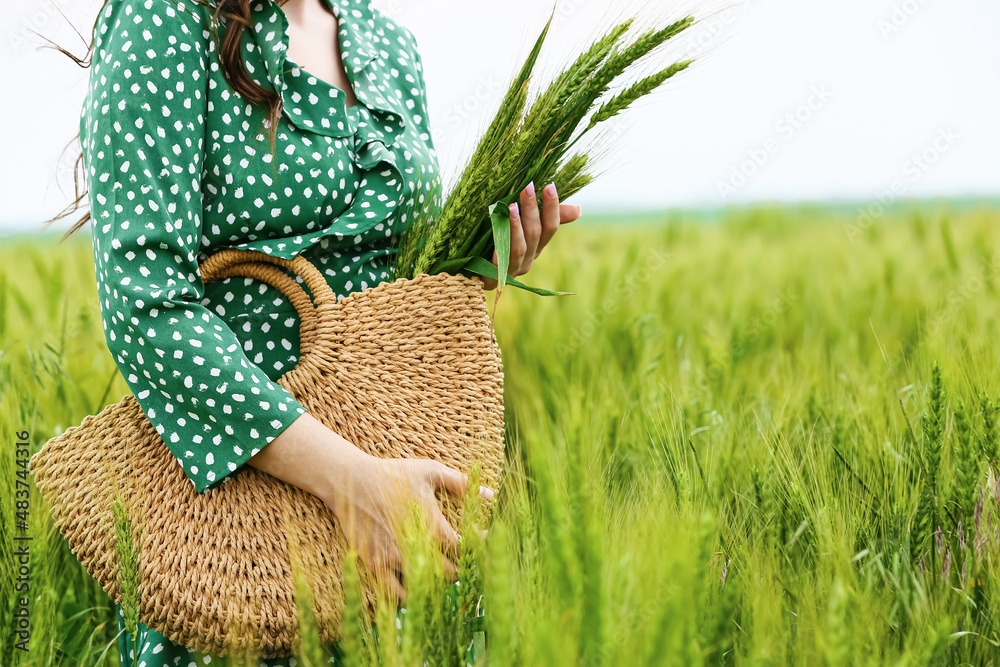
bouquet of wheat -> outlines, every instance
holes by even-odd
[[[200,268],[205,282],[242,275],[274,285],[292,301],[301,319],[302,354],[297,365],[278,380],[320,421],[370,454],[385,457],[432,458],[474,476],[484,485],[497,488],[504,456],[502,361],[479,276],[498,278],[498,295],[507,283],[541,294],[566,294],[526,286],[507,275],[510,246],[507,205],[531,181],[554,180],[565,198],[591,182],[589,157],[573,150],[583,135],[624,110],[689,65],[685,60],[627,86],[617,82],[635,63],[694,22],[687,18],[626,41],[632,21],[617,25],[554,79],[528,107],[530,79],[551,21],[546,26],[450,196],[418,210],[400,242],[395,279],[337,300],[319,271],[302,256],[289,261],[254,251],[225,250],[205,259]],[[300,643],[299,609],[306,606],[324,644],[341,639],[345,609],[344,538],[334,516],[320,499],[247,465],[214,490],[199,495],[131,394],[47,442],[30,461],[35,481],[75,555],[115,601],[124,606],[130,626],[139,620],[178,644],[219,655],[250,651],[264,658],[290,655]],[[490,516],[491,503],[461,506],[441,496],[445,516],[460,533],[472,514]],[[373,573],[365,571],[367,612],[374,619],[379,598]],[[309,294],[286,271],[301,276]],[[496,248],[499,267],[486,260]]]
[[[414,212],[415,221],[402,233],[394,268],[398,279],[422,274],[455,273],[486,276],[498,281],[497,298],[507,283],[543,296],[570,294],[527,286],[507,274],[510,249],[508,207],[530,182],[554,182],[563,201],[593,182],[591,155],[573,150],[586,135],[654,91],[693,62],[685,59],[630,83],[626,79],[637,63],[695,23],[691,16],[662,27],[648,30],[629,41],[633,20],[624,21],[607,32],[533,97],[529,89],[535,67],[552,22],[550,17],[516,79],[511,84],[498,111],[449,195],[441,202],[433,202]],[[498,266],[488,261],[496,249]]]

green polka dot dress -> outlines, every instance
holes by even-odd
[[[271,286],[244,277],[204,283],[197,268],[202,259],[224,248],[254,249],[285,259],[301,254],[318,266],[339,299],[392,278],[389,268],[398,234],[409,224],[404,210],[428,197],[439,167],[429,128],[421,61],[413,34],[371,7],[367,0],[325,0],[339,19],[342,58],[358,104],[347,108],[344,91],[310,74],[287,57],[288,21],[275,0],[250,0],[250,25],[240,38],[246,71],[257,83],[280,94],[283,105],[272,157],[266,111],[233,92],[223,77],[209,26],[214,9],[186,0],[108,0],[94,24],[94,55],[80,126],[91,209],[96,277],[107,345],[135,397],[199,494],[219,486],[306,410],[276,380],[298,360],[298,317],[286,298]],[[140,624],[138,656],[131,655],[129,634],[119,636],[123,664],[140,666],[221,664],[221,660],[188,651]],[[291,659],[263,661],[267,665],[296,665]]]

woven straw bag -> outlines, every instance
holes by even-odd
[[[120,561],[115,545],[112,498],[116,490],[141,528],[138,548],[140,621],[180,645],[222,656],[251,651],[264,658],[289,656],[300,644],[291,555],[307,577],[320,640],[328,645],[340,639],[344,604],[341,553],[346,543],[330,509],[317,497],[245,464],[222,485],[199,495],[131,394],[50,440],[31,458],[30,467],[37,485],[74,554],[113,599],[121,604]],[[480,279],[444,273],[386,282],[337,300],[317,268],[301,256],[289,261],[254,251],[228,249],[210,256],[200,267],[205,282],[241,275],[272,284],[291,300],[301,319],[299,362],[278,380],[313,416],[369,454],[387,458],[433,458],[467,474],[476,461],[481,465],[481,484],[496,489],[504,457],[503,370]],[[375,597],[372,575],[361,566],[369,614],[374,614]],[[459,529],[459,506],[438,495],[450,524]],[[489,519],[492,504],[484,499],[483,518]],[[310,294],[288,272],[300,276]]]

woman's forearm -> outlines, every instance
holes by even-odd
[[[331,430],[310,414],[302,415],[256,454],[247,463],[279,479],[320,497],[326,500],[332,490],[343,487],[342,481],[346,480],[355,466],[362,465],[372,457]]]

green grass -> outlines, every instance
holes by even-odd
[[[716,225],[691,224],[678,215],[663,225],[564,226],[530,272],[534,284],[575,291],[576,296],[544,297],[509,289],[501,298],[495,319],[505,364],[509,470],[485,547],[468,550],[467,577],[483,579],[488,665],[863,665],[1000,664],[998,433],[999,208],[985,206],[897,211],[854,235],[852,211],[816,209],[811,215],[774,208],[736,210]],[[0,569],[0,654],[3,664],[116,664],[117,646],[98,662],[116,632],[110,601],[81,569],[50,521],[37,494],[32,495],[31,651],[15,660],[11,631],[14,433],[29,429],[33,447],[128,392],[103,342],[88,239],[65,246],[21,238],[0,249],[0,423],[9,455],[0,458]],[[396,647],[392,618],[382,615],[378,647],[359,621],[350,664],[372,664],[361,655],[381,654],[385,664],[416,665],[433,654],[458,664],[459,610],[434,598],[433,568],[413,544],[412,579],[418,599]]]

